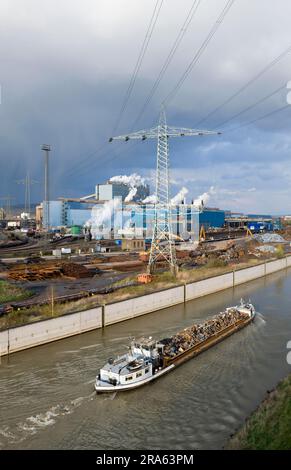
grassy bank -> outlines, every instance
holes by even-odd
[[[17,286],[6,281],[0,280],[0,304],[7,302],[17,301],[22,300],[29,298],[32,294],[31,292],[25,289],[23,289]]]
[[[226,448],[231,449],[269,450],[291,450],[291,374],[279,383],[275,390],[269,393],[257,410],[251,415],[241,430],[232,437]]]
[[[231,272],[235,269],[236,270],[254,266],[262,262],[261,260],[255,259],[249,259],[251,260],[234,265],[222,263],[219,259],[214,262],[211,260],[205,265],[198,268],[190,269],[180,269],[176,278],[169,272],[160,273],[154,275],[153,282],[133,287],[126,287],[106,296],[106,302],[121,300],[135,296],[140,295],[175,286],[198,281]],[[130,277],[123,279],[114,284],[116,286],[122,283],[136,279],[136,276],[130,276]]]
[[[197,281],[229,272],[233,272],[234,266],[230,265],[218,264],[210,264],[199,268],[187,270],[181,270],[176,279],[171,273],[167,272],[156,274],[152,283],[125,287],[108,294],[86,297],[77,301],[67,302],[63,304],[54,304],[53,309],[51,304],[42,306],[32,306],[27,309],[21,309],[0,317],[0,329],[4,329],[13,326],[21,325],[48,318],[60,316],[66,314],[89,309],[100,305],[128,299],[183,284]],[[235,266],[236,269],[252,266],[259,262],[253,259]],[[131,276],[115,283],[112,285],[118,287],[128,281],[136,281],[136,276]]]

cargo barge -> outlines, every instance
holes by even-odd
[[[124,391],[134,389],[150,382],[169,372],[179,365],[196,356],[251,323],[255,316],[255,307],[250,303],[245,303],[242,299],[240,305],[226,308],[225,311],[220,313],[202,324],[195,324],[183,330],[171,337],[156,341],[150,337],[132,341],[128,353],[113,359],[111,357],[100,371],[96,378],[95,389],[97,393],[106,392]]]

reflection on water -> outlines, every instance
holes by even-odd
[[[273,388],[278,381],[291,370],[286,361],[286,344],[291,338],[291,315],[289,297],[291,285],[291,274],[284,271],[256,281],[181,305],[106,328],[15,354],[3,359],[0,369],[1,418],[0,425],[0,448],[79,448],[110,449],[211,449],[222,448],[231,433],[243,423],[246,417],[259,403],[267,390]],[[258,312],[254,323],[155,382],[138,390],[110,395],[96,395],[93,388],[96,372],[109,357],[125,351],[131,336],[151,335],[158,339],[170,335],[195,322],[202,321],[228,306],[238,302],[240,297],[251,298]]]

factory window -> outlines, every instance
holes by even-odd
[[[132,374],[131,376],[127,376],[125,379],[125,381],[128,381],[133,379],[133,378]]]

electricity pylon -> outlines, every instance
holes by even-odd
[[[158,126],[147,130],[142,130],[126,135],[111,137],[108,141],[119,140],[127,141],[139,139],[144,141],[148,138],[157,139],[156,187],[156,198],[154,214],[154,224],[148,268],[149,273],[154,272],[157,260],[165,260],[169,264],[171,271],[175,274],[177,270],[175,247],[172,235],[172,230],[170,221],[171,217],[170,191],[169,184],[169,138],[175,137],[190,136],[216,135],[221,133],[216,131],[200,130],[167,126],[165,110],[162,108],[160,114]]]
[[[6,215],[6,219],[8,219],[12,216],[11,209],[11,202],[16,199],[15,197],[11,197],[9,194],[8,196],[0,197],[0,200],[3,200],[6,204],[5,203]]]
[[[33,180],[30,178],[30,174],[31,173],[27,172],[25,179],[15,181],[18,183],[16,184],[21,184],[25,185],[25,213],[28,213],[30,218],[31,204],[31,193],[30,189],[32,185],[38,183],[38,181]]]

